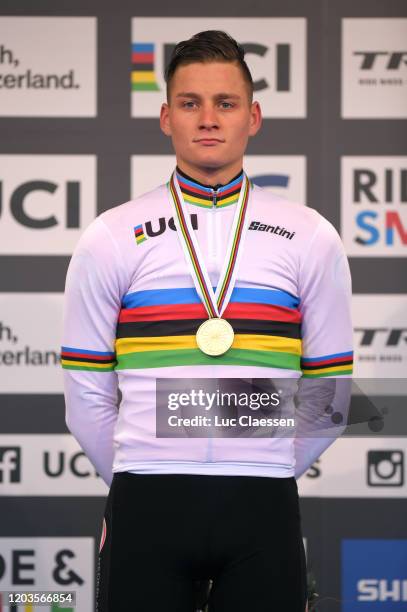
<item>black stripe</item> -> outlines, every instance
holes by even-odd
[[[116,338],[140,337],[155,337],[166,336],[191,335],[195,334],[198,328],[206,319],[183,319],[179,320],[149,321],[119,323],[117,327]],[[234,330],[235,334],[251,334],[272,335],[296,339],[300,339],[300,324],[296,323],[292,323],[245,319],[228,319]]]
[[[353,359],[347,359],[347,360],[336,362],[332,364],[320,365],[304,365],[302,361],[301,364],[301,369],[304,370],[324,369],[329,368],[342,366],[347,365],[352,365],[353,363]]]
[[[61,354],[61,359],[66,360],[78,362],[89,363],[97,363],[106,364],[115,363],[116,359],[114,358],[109,358],[97,359],[87,358],[68,356],[62,353]]]
[[[133,64],[132,62],[132,69],[136,71],[146,72],[147,71],[154,71],[154,65],[153,63],[149,64],[145,63],[138,63],[134,62]]]

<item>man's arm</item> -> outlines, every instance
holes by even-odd
[[[353,333],[351,315],[351,277],[348,263],[340,237],[333,226],[322,217],[301,266],[299,278],[300,308],[302,315],[302,357],[301,364],[303,376],[299,381],[297,397],[297,436],[295,440],[296,478],[302,475],[331,443],[344,432],[346,426],[351,390],[351,380],[353,361]]]
[[[79,241],[69,265],[65,289],[63,337],[61,355],[61,361],[64,372],[64,389],[66,408],[66,424],[107,485],[111,485],[113,456],[113,434],[118,414],[118,393],[117,374],[113,369],[116,363],[115,356],[116,327],[121,305],[121,299],[128,288],[128,275],[117,245],[103,221],[98,217],[86,230]]]

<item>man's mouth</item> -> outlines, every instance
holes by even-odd
[[[201,138],[194,141],[195,142],[204,145],[215,145],[224,142],[223,140],[214,138]]]

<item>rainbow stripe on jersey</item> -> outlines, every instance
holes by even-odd
[[[214,190],[211,186],[205,186],[195,181],[177,169],[176,173],[180,188],[185,202],[191,204],[202,207],[207,208],[213,207],[215,203],[216,208],[223,208],[234,204],[238,202],[240,191],[243,181],[243,171],[234,179],[227,184],[216,189],[216,197],[214,201]]]
[[[339,353],[312,358],[301,358],[301,368],[303,372],[303,376],[307,378],[316,378],[329,376],[348,375],[352,374],[353,368],[353,351]]]
[[[195,288],[182,288],[140,291],[129,294],[124,298],[117,328],[116,350],[117,364],[116,369],[136,369],[194,365],[223,365],[272,367],[294,370],[300,370],[301,344],[300,333],[301,315],[298,309],[298,299],[283,291],[263,289],[235,288],[223,316],[234,328],[235,335],[232,347],[223,355],[216,357],[207,356],[198,348],[195,335],[199,325],[207,319],[207,314]]]
[[[116,359],[115,352],[107,352],[81,349],[65,346],[61,346],[61,364],[63,368],[70,369],[101,371],[109,371],[113,370],[116,364]]]
[[[231,324],[235,332],[234,342],[227,352],[217,357],[205,355],[197,346],[195,335],[200,324],[207,319],[207,314],[195,288],[158,289],[133,292],[124,297],[117,325],[115,351],[105,352],[62,346],[61,363],[64,369],[104,371],[202,365],[229,365],[279,368],[299,371],[306,378],[352,375],[353,351],[316,357],[302,357],[301,328],[301,314],[299,308],[299,299],[285,291],[271,289],[235,288],[223,315]]]

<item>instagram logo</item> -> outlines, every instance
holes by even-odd
[[[7,483],[13,483],[20,482],[21,478],[21,447],[0,447],[0,483],[6,484]]]
[[[389,486],[396,487],[404,485],[404,453],[400,450],[376,450],[368,452],[367,479],[369,486]]]

